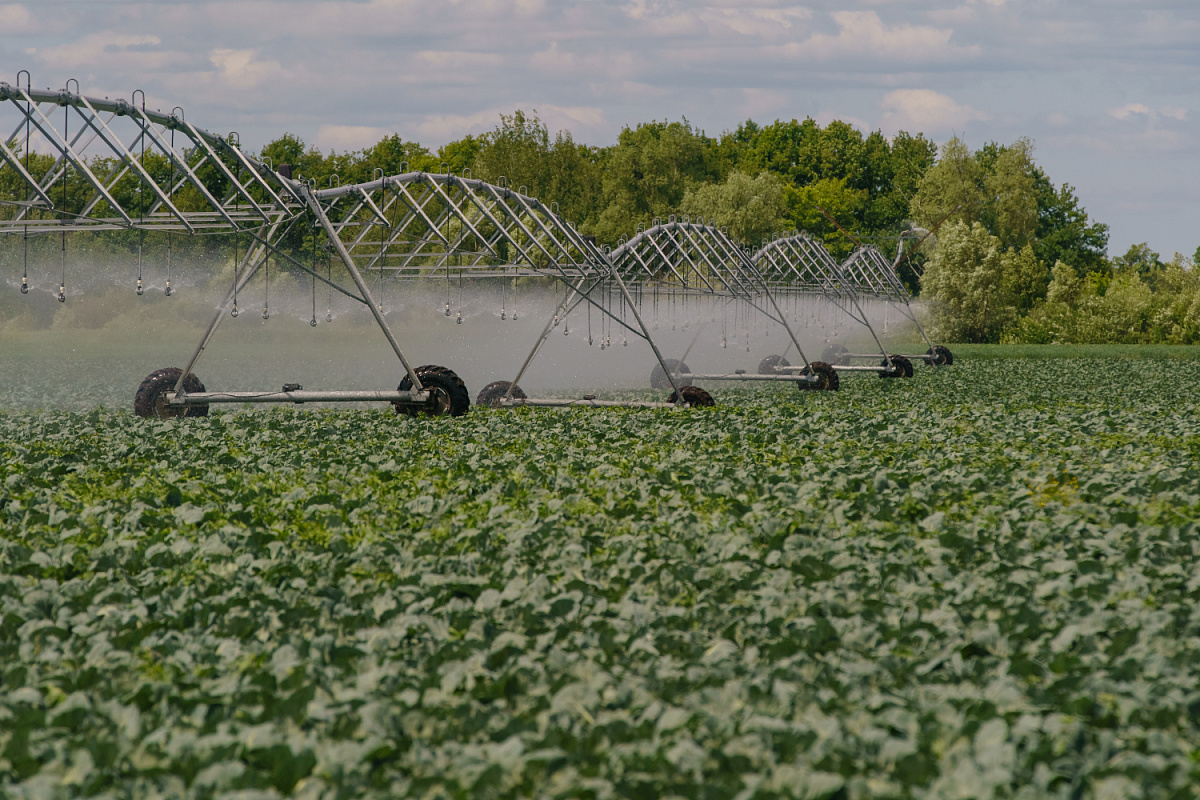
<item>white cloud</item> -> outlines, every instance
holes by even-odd
[[[83,68],[92,71],[135,71],[152,72],[180,62],[183,57],[163,50],[160,37],[148,34],[130,34],[106,30],[87,34],[77,40],[65,44],[29,49],[27,53],[42,63],[50,65],[59,70],[75,70]]]
[[[222,79],[227,82],[244,88],[258,86],[285,73],[277,61],[258,61],[254,50],[221,49],[212,50],[209,55],[210,62],[219,72]]]
[[[801,7],[789,8],[757,8],[740,6],[731,8],[706,8],[700,11],[700,16],[716,35],[726,35],[730,32],[744,36],[750,36],[765,39],[773,39],[793,34],[793,27],[812,18],[812,13],[809,9]]]
[[[1186,120],[1188,110],[1181,106],[1163,106],[1157,109],[1153,109],[1142,103],[1132,103],[1119,107],[1107,109],[1108,115],[1118,120],[1125,121],[1135,121],[1139,120],[1154,124],[1162,117],[1181,122]]]
[[[33,15],[22,4],[0,4],[0,30],[7,34],[33,33],[37,28]]]
[[[904,89],[893,91],[884,96],[881,105],[884,111],[880,127],[889,132],[904,130],[912,132],[920,131],[928,134],[961,131],[969,122],[989,120],[988,115],[969,106],[959,104],[949,97],[935,91],[926,89]]]
[[[886,26],[875,11],[840,11],[831,14],[840,31],[835,35],[815,34],[802,43],[793,43],[787,47],[794,54],[821,60],[847,56],[871,60],[891,60],[903,63],[969,58],[979,55],[980,49],[976,46],[963,47],[950,44],[953,29],[906,25]]]
[[[1109,115],[1119,120],[1125,120],[1136,114],[1147,116],[1151,114],[1151,109],[1145,105],[1140,103],[1132,103],[1121,107],[1109,109]]]

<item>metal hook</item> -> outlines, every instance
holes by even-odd
[[[464,167],[462,171],[462,176],[466,179],[473,180],[473,170],[469,167]]]
[[[31,75],[29,71],[22,69],[17,74],[17,89],[21,88],[20,85],[20,77],[23,73],[26,77],[26,87],[25,87],[27,91],[31,90]]]
[[[236,147],[240,149],[240,134],[235,131],[231,131],[226,138],[227,143],[231,146]]]
[[[376,166],[373,171],[372,181],[377,180],[385,179],[386,175],[384,169]]]
[[[336,187],[340,187],[340,175],[335,173],[330,175],[329,180],[329,188],[335,188],[334,180],[336,179],[337,181]]]
[[[80,85],[78,80],[74,78],[68,78],[64,85],[64,89],[70,94],[70,86],[73,81],[75,85],[75,95],[80,95]]]
[[[140,92],[142,98],[140,107],[143,112],[145,111],[145,92],[140,89],[135,89],[131,96],[131,102],[136,108],[138,105],[137,97]]]

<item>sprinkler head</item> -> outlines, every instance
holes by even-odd
[[[445,309],[445,316],[447,317],[451,316],[450,304],[446,302]]]
[[[313,317],[310,321],[310,327],[316,327],[318,323],[315,317]]]
[[[232,317],[236,318],[239,314],[239,311],[235,303],[230,312]]]
[[[173,295],[173,290],[170,283],[168,279],[164,290],[165,296],[169,297]]]
[[[560,321],[558,316],[557,313],[554,317],[553,323],[554,327],[558,327]]]
[[[457,324],[461,325],[463,321],[463,320],[461,312],[460,310],[457,314],[456,323]]]
[[[22,283],[20,288],[21,294],[28,294],[29,289],[28,284],[27,277],[22,277]]]
[[[269,319],[269,310],[265,305],[262,311],[262,319],[265,320]]]
[[[503,322],[506,318],[506,314],[503,308],[500,317]]]
[[[332,321],[332,316],[331,311],[327,311],[326,320],[327,324],[328,323]]]
[[[144,292],[143,282],[141,278],[137,278],[136,293],[139,296],[143,296]]]
[[[622,345],[623,347],[627,347],[628,346],[628,342],[627,340],[623,338]]]
[[[516,321],[518,317],[516,312],[515,310],[512,316],[513,321]]]
[[[59,290],[57,298],[60,303],[65,303],[65,285],[60,284]]]
[[[589,346],[592,346],[593,344],[593,340],[591,336],[589,336],[587,341]]]

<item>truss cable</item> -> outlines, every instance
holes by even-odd
[[[167,236],[167,278],[164,292],[167,297],[172,296],[173,292],[171,285],[172,251],[172,231],[168,227]],[[176,132],[172,126],[170,133],[170,145],[172,153],[171,161],[172,163],[172,174],[170,184],[170,191],[174,190],[176,180],[177,168],[175,161],[174,134]]]
[[[262,312],[262,319],[265,320],[269,319],[269,282],[270,278],[269,263],[269,249],[264,249],[264,304]]]
[[[144,293],[143,276],[143,264],[144,228],[139,228],[138,264],[138,272],[136,286],[136,294],[141,297]]]
[[[316,317],[316,272],[317,266],[316,261],[317,245],[315,229],[313,235],[313,242],[311,262],[312,286],[312,315],[310,319],[310,327],[316,327],[318,323]],[[314,219],[313,224],[315,228],[316,220]]]
[[[456,320],[456,324],[463,324],[462,307],[463,281],[462,272],[462,268],[459,269],[458,284],[458,307]]]
[[[139,221],[138,271],[136,286],[136,293],[139,297],[144,295],[143,276],[144,223],[145,210],[144,205],[145,199],[144,182],[139,171],[138,201]],[[141,153],[140,162],[141,169],[145,170],[145,141],[146,137],[145,120],[145,96],[143,92],[142,113],[140,120],[141,135],[139,140]]]
[[[623,347],[628,347],[628,342],[626,334],[627,327],[626,322],[626,298],[624,294],[620,295],[621,307],[621,314],[622,330],[621,334]]]
[[[60,216],[60,222],[64,226],[61,232],[61,273],[59,290],[57,298],[60,303],[65,303],[65,275],[66,253],[66,232],[65,228],[67,211],[67,188],[68,162],[66,150],[69,140],[69,106],[64,106],[64,141],[62,190],[63,206]]]
[[[28,226],[27,222],[30,206],[26,205],[24,214],[26,221],[23,231],[23,243],[24,247],[22,283],[20,289],[21,293],[27,295],[29,291],[28,282]],[[32,110],[31,103],[27,101],[25,128],[25,170],[28,175],[29,165],[30,119]],[[26,184],[25,201],[30,202],[30,187]],[[19,73],[18,75],[18,89],[19,87]]]

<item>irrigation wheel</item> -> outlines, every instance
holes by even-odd
[[[779,367],[787,367],[791,365],[782,355],[768,355],[759,362],[758,369],[758,374],[774,375],[779,373]]]
[[[134,403],[135,414],[140,417],[151,418],[199,417],[208,415],[209,405],[186,406],[170,405],[167,401],[167,394],[173,392],[182,372],[179,368],[171,367],[155,371],[142,381],[135,394]],[[186,393],[201,393],[206,391],[201,381],[190,372],[182,385]]]
[[[881,360],[881,366],[884,370],[879,373],[880,378],[912,378],[914,373],[912,363],[908,358],[898,355],[889,355],[893,369],[888,370],[888,359]]]
[[[822,353],[821,360],[830,364],[838,365],[847,363],[845,356],[848,351],[844,344],[838,343],[833,343],[826,346]]]
[[[939,366],[949,366],[953,364],[953,355],[949,348],[942,345],[935,345],[927,351],[927,355],[932,356],[932,364]]]
[[[668,377],[661,364],[656,364],[652,370],[650,380],[652,388],[659,389],[666,389],[673,387]],[[690,373],[691,371],[686,363],[679,360],[671,359],[665,359],[666,366],[674,373]],[[685,378],[681,378],[685,385],[690,385],[689,379]]]
[[[805,376],[814,374],[819,377],[817,383],[810,383],[806,381],[798,381],[796,385],[799,390],[832,391],[838,391],[840,387],[840,379],[835,369],[831,364],[821,361],[814,361],[798,374]]]
[[[700,387],[692,385],[688,385],[681,388],[683,400],[689,407],[712,407],[716,405],[714,400],[708,392]],[[677,393],[673,391],[666,402],[673,403],[677,403],[679,398]]]
[[[526,393],[517,385],[513,385],[507,381],[495,381],[486,385],[478,394],[475,402],[478,407],[500,407],[500,402],[508,392],[509,386],[513,386],[511,395],[513,400],[522,400],[527,399]]]
[[[461,416],[466,414],[470,407],[469,394],[464,383],[452,370],[436,365],[424,365],[415,370],[424,387],[430,394],[430,401],[424,406],[393,404],[397,414],[407,416]],[[413,387],[411,379],[406,375],[398,387],[398,391],[410,391]]]

